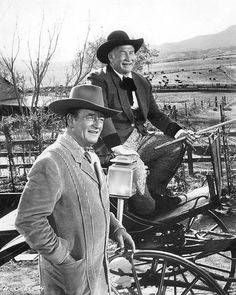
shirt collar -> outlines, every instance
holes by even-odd
[[[123,80],[123,76],[130,78],[132,78],[132,73],[131,72],[126,75],[123,75],[119,73],[113,68],[112,68],[114,72],[118,75],[121,80]]]

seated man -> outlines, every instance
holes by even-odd
[[[115,155],[131,155],[137,159],[137,166],[140,173],[137,177],[138,194],[131,201],[131,207],[134,212],[141,215],[146,215],[152,213],[157,209],[166,210],[179,203],[181,199],[168,196],[166,189],[168,183],[175,173],[181,162],[184,153],[184,149],[182,143],[176,143],[160,150],[155,150],[154,147],[185,135],[187,143],[192,144],[195,140],[193,133],[184,130],[161,111],[159,109],[152,94],[152,88],[150,83],[146,79],[136,72],[132,71],[136,60],[136,53],[143,44],[143,39],[130,39],[126,33],[122,31],[114,31],[108,37],[107,41],[98,48],[97,53],[98,59],[107,66],[96,73],[89,74],[88,80],[94,85],[100,86],[103,90],[104,102],[106,106],[122,112],[112,118],[105,120],[103,131],[101,135],[104,143]],[[145,125],[148,120],[157,128],[162,132],[149,133]],[[146,176],[146,165],[150,171]]]

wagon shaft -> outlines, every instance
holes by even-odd
[[[214,252],[214,253],[227,251],[232,250],[236,250],[236,237],[231,237],[233,238],[215,239],[205,241],[203,248],[204,250],[202,251],[207,252]]]

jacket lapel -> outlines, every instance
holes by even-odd
[[[81,170],[82,170],[95,181],[98,183],[99,183],[98,179],[94,170],[88,160],[84,155],[83,149],[76,143],[74,143],[67,139],[67,137],[63,134],[58,137],[57,141],[64,146],[65,149],[66,147],[67,152],[70,153],[74,161],[80,165]]]
[[[134,119],[132,111],[129,103],[127,94],[125,90],[120,87],[120,78],[116,75],[112,69],[109,70],[111,77],[115,86],[115,87],[118,92],[118,97],[122,108],[124,113],[125,113],[132,123]]]
[[[139,85],[138,86],[135,93],[138,101],[139,106],[142,112],[145,119],[147,118],[147,114],[148,108],[147,103],[145,97],[146,96],[144,86],[143,88],[141,83],[140,83],[138,75],[132,72],[132,75],[135,85]]]

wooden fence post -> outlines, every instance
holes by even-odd
[[[191,147],[187,147],[188,164],[189,174],[191,176],[193,176],[193,160],[192,151]]]
[[[187,103],[185,103],[185,116],[187,117],[188,116]]]
[[[172,108],[172,116],[173,120],[177,121],[177,110],[175,104]]]
[[[208,102],[208,106],[211,107],[211,101],[209,97]]]

